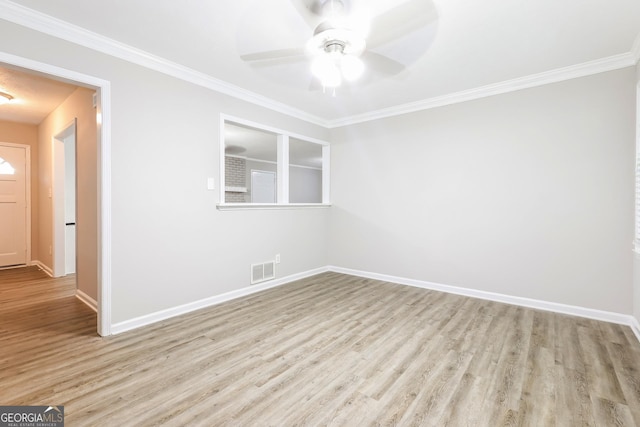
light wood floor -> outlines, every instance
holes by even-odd
[[[640,426],[640,345],[629,328],[615,325],[338,274],[327,273],[113,337],[96,337],[96,315],[73,296],[73,279],[52,280],[34,268],[0,271],[0,405],[64,405],[67,426],[227,425],[232,426],[270,425],[279,426],[299,425],[568,426]]]

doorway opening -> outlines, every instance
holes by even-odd
[[[97,248],[96,263],[96,271],[92,279],[97,289],[95,303],[97,314],[97,331],[99,335],[106,336],[111,334],[111,172],[110,159],[111,155],[110,138],[111,113],[110,108],[110,82],[99,78],[10,54],[0,51],[0,66],[53,80],[66,82],[95,91],[95,101],[96,147],[96,162],[90,165],[97,175],[97,181],[91,190],[97,198],[94,217],[95,221],[93,242]],[[76,259],[76,255],[66,251],[64,228],[56,231],[55,225],[51,231],[52,237],[52,246],[57,239],[53,239],[56,234],[62,238],[61,249],[55,252],[64,255],[52,262],[52,271],[55,265],[55,275],[64,275],[67,268],[72,268],[65,263],[66,258]],[[53,137],[54,151],[56,144],[71,144],[66,133],[69,129],[68,125]],[[50,192],[52,203],[57,199],[64,201],[66,197],[58,195],[54,200],[54,176],[51,176],[51,184],[50,188],[40,187],[41,192]],[[65,216],[64,203],[61,211],[53,215],[56,220],[60,218],[65,228],[67,222]],[[53,253],[52,247],[38,248],[43,253]],[[64,173],[64,168],[57,168],[52,164],[52,170]],[[75,238],[68,239],[77,241],[83,232],[77,231]],[[64,157],[65,150],[60,150],[54,154],[60,154]],[[57,184],[56,189],[60,190],[61,185]],[[55,221],[58,226],[61,221]]]

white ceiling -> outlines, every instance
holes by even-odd
[[[191,0],[179,2],[174,0],[14,0],[14,2],[185,66],[329,121],[435,98],[509,80],[586,63],[631,52],[640,30],[640,0],[424,0],[424,10],[431,13],[427,25],[403,38],[376,48],[376,52],[387,55],[406,65],[406,70],[394,76],[365,78],[363,83],[339,88],[335,97],[318,90],[309,91],[310,74],[305,62],[268,67],[251,65],[241,60],[240,55],[261,51],[302,47],[313,31],[300,13],[301,0],[241,0],[227,1]],[[350,0],[374,9],[373,15],[409,0]]]

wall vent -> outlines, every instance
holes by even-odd
[[[270,261],[265,263],[253,264],[251,266],[251,285],[273,279],[275,278],[275,261]]]

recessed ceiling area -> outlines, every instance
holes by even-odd
[[[432,14],[428,23],[386,43],[376,46],[372,53],[388,57],[404,66],[402,72],[380,75],[370,71],[360,83],[339,86],[334,96],[312,85],[310,68],[303,58],[291,58],[260,64],[243,60],[241,56],[266,50],[299,49],[313,34],[314,28],[303,12],[316,0],[238,0],[231,2],[177,2],[170,0],[140,0],[133,2],[106,2],[95,0],[15,0],[6,2],[14,8],[30,8],[30,16],[53,17],[66,23],[141,50],[301,111],[325,121],[330,121],[443,97],[511,80],[607,60],[612,61],[640,50],[638,38],[640,31],[640,2],[636,0],[509,0],[424,0]],[[372,10],[371,15],[412,3],[417,0],[345,0],[346,7]],[[372,34],[366,41],[371,44],[379,34]]]
[[[35,73],[22,71],[17,69],[0,66],[0,91],[10,94],[13,98],[9,103],[0,105],[0,120],[14,122],[24,123],[37,125],[54,110],[70,95],[77,89],[75,85],[44,77]]]

